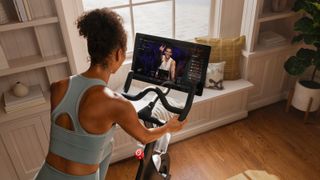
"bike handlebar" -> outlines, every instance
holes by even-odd
[[[146,88],[141,92],[136,95],[131,95],[126,93],[128,92],[131,82],[132,78],[134,78],[133,72],[131,71],[130,71],[124,87],[124,91],[122,95],[129,100],[136,101],[141,99],[150,92],[155,92],[158,96],[158,97],[165,108],[171,112],[178,114],[179,114],[179,118],[178,119],[179,121],[183,121],[187,116],[191,108],[195,93],[195,89],[193,85],[187,86],[189,87],[187,100],[186,101],[184,108],[178,108],[170,105],[167,100],[165,96],[167,95],[170,89],[170,85],[171,87],[173,83],[167,82],[161,85],[168,87],[169,89],[168,91],[164,93],[160,88],[152,86],[150,86]]]
[[[162,90],[157,87],[155,87],[151,86],[146,88],[141,92],[136,95],[131,95],[124,93],[122,93],[123,96],[129,100],[136,101],[140,100],[141,99],[147,94],[150,92],[155,92],[158,96],[161,102],[166,109],[172,112],[177,114],[181,114],[183,110],[183,109],[178,108],[170,105],[165,97],[164,92],[163,94]]]

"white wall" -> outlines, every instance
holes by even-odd
[[[88,55],[86,43],[85,39],[79,36],[78,30],[76,26],[76,21],[79,16],[83,13],[83,9],[82,0],[55,0],[57,6],[56,8],[58,12],[61,27],[63,34],[63,38],[68,40],[64,41],[70,44],[66,44],[67,52],[68,56],[70,59],[70,67],[73,74],[77,74],[83,72],[88,68],[90,64],[87,59]]]
[[[214,28],[215,30],[214,37],[228,38],[229,37],[236,37],[240,35],[241,26],[244,0],[216,0],[215,15],[215,21]]]

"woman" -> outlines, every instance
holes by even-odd
[[[160,57],[161,63],[159,67],[159,70],[163,70],[168,73],[167,74],[165,78],[167,80],[175,81],[175,76],[176,62],[173,58],[172,60],[172,48],[164,45],[162,45],[159,49],[161,52],[161,59]],[[160,74],[160,78],[162,78],[161,76]]]
[[[174,132],[179,130],[183,127],[184,123],[179,122],[176,117],[172,119],[165,125],[159,128],[149,129],[145,128],[139,121],[135,110],[131,103],[107,87],[110,75],[117,71],[125,59],[127,37],[120,16],[106,8],[98,9],[86,13],[78,19],[77,25],[80,34],[86,38],[91,62],[90,68],[85,72],[78,75],[72,76],[68,79],[62,80],[51,85],[51,130],[49,151],[43,166],[35,178],[48,180],[55,179],[81,179],[85,180],[90,179],[104,179],[110,161],[112,149],[113,135],[115,128],[115,124],[120,125],[125,131],[136,139],[144,144],[151,142],[157,139],[167,132]]]

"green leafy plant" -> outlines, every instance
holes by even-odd
[[[296,22],[293,29],[299,33],[293,38],[292,43],[304,42],[306,44],[311,46],[310,49],[302,48],[297,52],[295,56],[291,56],[284,65],[285,70],[291,75],[296,76],[302,75],[309,66],[315,66],[310,80],[313,81],[318,70],[320,72],[320,0],[296,0],[294,6],[292,10],[296,12],[302,12],[307,14],[301,18]]]

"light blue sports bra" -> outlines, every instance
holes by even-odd
[[[70,78],[68,88],[66,93],[61,101],[51,114],[51,127],[49,151],[62,157],[66,159],[85,164],[98,164],[102,162],[106,157],[111,155],[113,146],[113,136],[115,129],[115,125],[109,130],[105,133],[100,135],[96,135],[87,133],[81,126],[79,121],[78,114],[79,105],[81,98],[88,88],[99,85],[106,86],[105,82],[99,79],[93,79],[87,78],[81,75],[76,75],[71,77]],[[66,113],[70,116],[74,129],[74,131],[69,130],[62,127],[58,126],[55,122],[58,116],[65,113]]]

